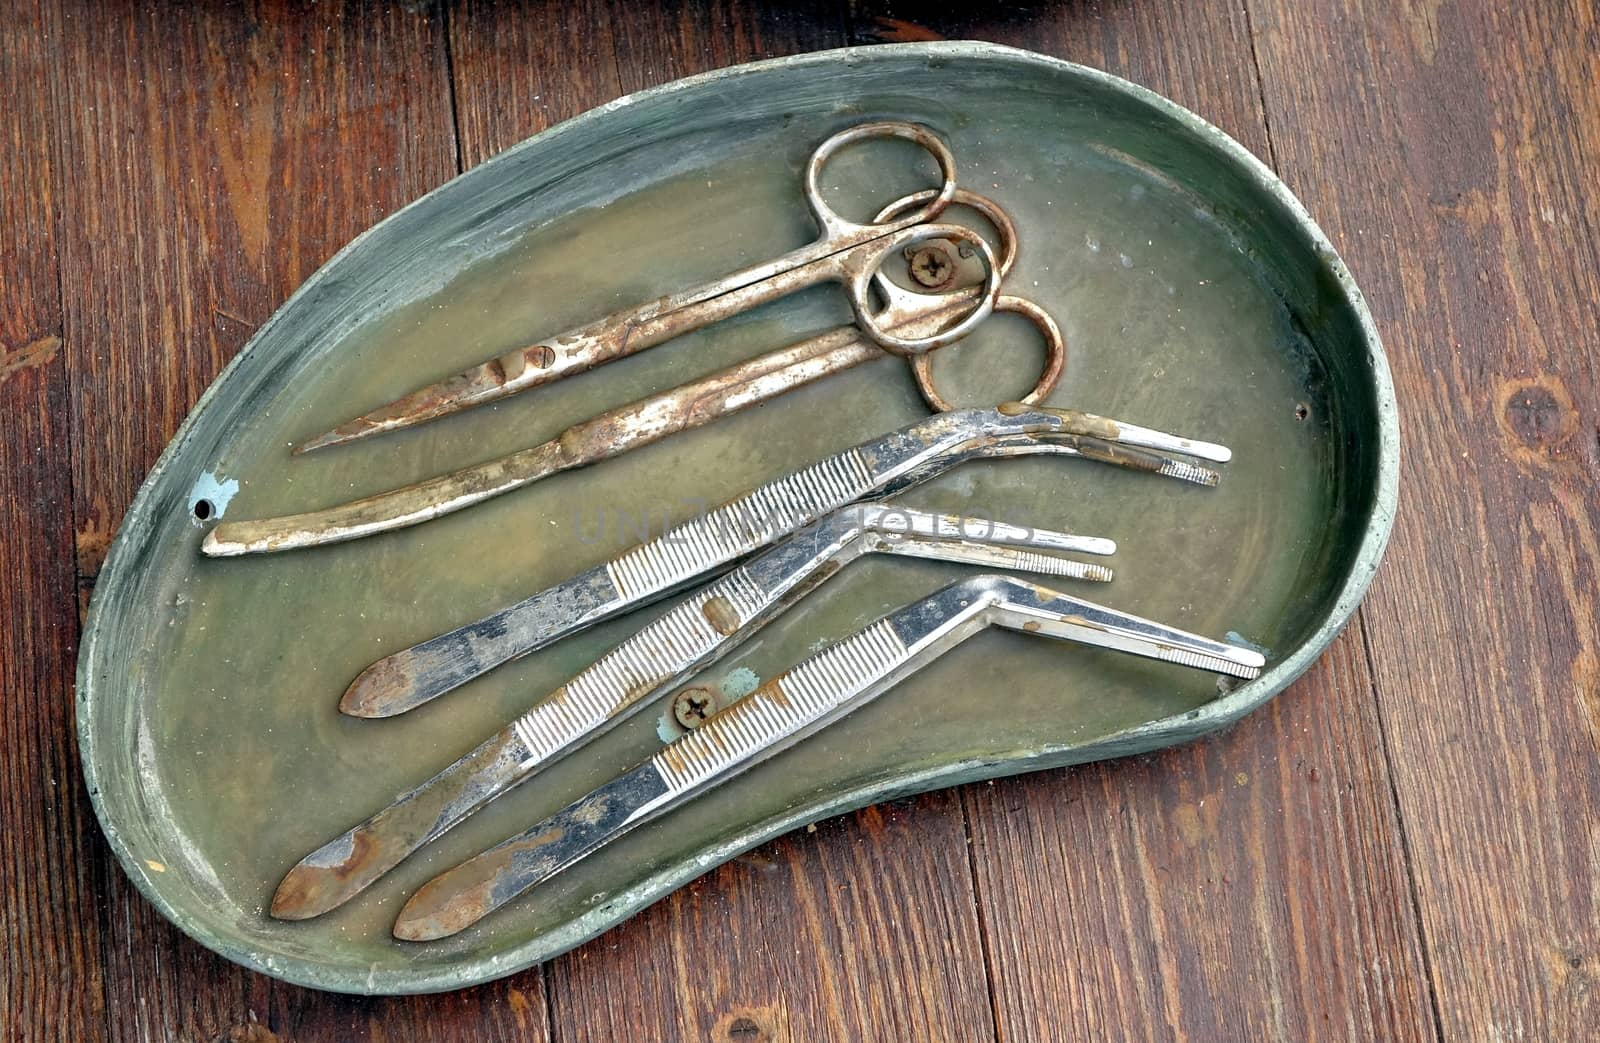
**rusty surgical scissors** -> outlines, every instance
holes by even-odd
[[[738,313],[829,280],[844,284],[857,326],[874,345],[900,355],[921,354],[964,337],[989,315],[999,297],[1001,273],[987,244],[973,232],[955,225],[931,224],[956,197],[956,161],[944,141],[929,129],[903,121],[861,123],[830,136],[813,152],[804,170],[803,195],[821,233],[814,242],[770,261],[746,268],[700,287],[665,296],[607,316],[573,330],[506,353],[455,376],[417,390],[298,446],[299,453],[419,424],[523,391],[640,351]],[[984,289],[961,319],[932,332],[904,332],[875,313],[870,303],[873,278],[887,259],[904,248],[940,239],[962,242],[982,255],[986,269]],[[820,175],[830,158],[847,145],[878,137],[910,140],[931,153],[938,165],[942,184],[915,209],[866,225],[844,218],[824,200]]]
[[[671,686],[725,656],[852,561],[876,553],[1011,569],[1099,582],[1111,581],[1111,569],[1062,557],[1058,552],[1113,554],[1113,541],[955,516],[929,514],[900,506],[856,505],[837,511],[701,589],[584,669],[498,733],[380,811],[305,857],[286,875],[272,901],[271,914],[279,919],[303,919],[323,914],[349,900],[411,854],[492,801],[644,707]]]
[[[285,517],[221,523],[205,539],[202,552],[211,556],[231,556],[330,544],[417,524],[470,506],[560,472],[598,462],[771,399],[790,390],[883,356],[882,350],[857,326],[845,326],[723,369],[708,376],[584,420],[542,444],[437,477],[330,508]],[[987,299],[988,286],[965,286],[937,295],[905,289],[876,271],[874,288],[885,306],[871,315],[879,326],[918,341],[931,339]],[[1001,294],[992,310],[1019,313],[1035,324],[1044,339],[1048,357],[1037,384],[1022,401],[1032,406],[1052,390],[1065,367],[1066,345],[1051,315],[1028,300]],[[1017,233],[1006,213],[990,199],[957,189],[952,201],[976,212],[995,228],[999,256],[990,273],[1006,276],[1017,256]],[[910,355],[914,376],[925,401],[938,412],[952,408],[932,385],[928,354]],[[936,192],[926,189],[890,203],[877,217],[891,225],[915,208],[926,209]],[[955,259],[943,256],[954,277]]]
[[[957,582],[881,618],[778,675],[638,765],[544,821],[432,879],[411,897],[399,914],[393,933],[402,940],[429,941],[455,934],[632,829],[678,807],[795,744],[869,702],[956,645],[993,625],[1241,678],[1255,678],[1266,662],[1260,654],[1127,614],[1014,577],[982,575]]]

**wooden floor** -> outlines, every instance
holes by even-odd
[[[1127,1040],[1585,1041],[1600,1038],[1600,491],[1600,279],[1600,37],[1595,0],[1089,0],[969,13],[976,5],[851,2],[571,3],[287,7],[9,0],[0,14],[0,730],[0,1039],[235,1040]],[[1273,165],[1328,232],[1367,292],[1395,370],[1406,440],[1401,512],[1387,561],[1357,619],[1302,682],[1226,734],[1157,756],[970,787],[858,813],[766,846],[551,964],[462,994],[376,1001],[317,994],[242,971],[170,928],[125,882],[97,830],[79,773],[70,707],[80,614],[122,510],[201,390],[301,280],[376,219],[527,135],[627,91],[749,59],[848,44],[945,36],[1009,42],[1105,68],[1162,92],[1213,121]]]

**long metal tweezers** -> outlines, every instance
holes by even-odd
[[[1219,476],[1209,469],[1148,450],[1164,450],[1221,462],[1231,458],[1227,448],[1073,411],[1012,405],[939,414],[829,457],[769,483],[497,613],[384,658],[363,671],[349,686],[339,706],[344,713],[366,717],[388,717],[413,709],[486,672],[587,627],[667,596],[851,502],[889,497],[969,459],[1036,454],[1055,454],[1091,459],[1205,486],[1215,485]]]
[[[1111,569],[1060,557],[1054,552],[1114,553],[1113,541],[881,505],[844,508],[720,578],[639,631],[485,742],[387,807],[304,858],[285,877],[272,900],[271,915],[284,920],[318,916],[348,901],[415,851],[551,763],[593,739],[650,702],[652,697],[724,656],[849,563],[868,553],[885,553],[1109,582]]]
[[[540,823],[427,882],[403,907],[393,929],[397,939],[425,942],[455,934],[628,831],[655,818],[796,743],[871,700],[957,644],[992,625],[1048,636],[1243,678],[1255,677],[1266,661],[1256,652],[1213,641],[1010,577],[985,575],[953,583],[932,596],[884,617],[777,676],[636,767]]]

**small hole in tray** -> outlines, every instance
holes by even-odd
[[[211,518],[215,512],[214,504],[208,499],[203,498],[196,501],[192,508],[193,516],[200,521],[205,521]]]

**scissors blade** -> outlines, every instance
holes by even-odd
[[[555,473],[599,462],[767,401],[796,388],[885,356],[854,327],[840,327],[574,424],[544,444],[433,479],[369,496],[348,504],[276,518],[220,523],[203,540],[202,553],[217,557],[288,550],[335,543],[418,524],[523,487]],[[978,291],[965,289],[942,297],[909,293],[898,311],[883,321],[886,327],[909,336],[925,336],[973,305]]]
[[[628,311],[616,313],[543,342],[517,348],[456,375],[415,390],[371,412],[345,422],[295,448],[301,453],[411,427],[519,393],[639,352],[742,311],[760,302],[800,290],[835,276],[827,257],[783,271],[760,286],[762,293],[756,293],[748,286],[727,286],[707,298],[696,298],[694,292],[662,299]]]
[[[864,259],[843,256],[935,220],[957,195],[955,161],[944,141],[928,128],[902,121],[880,121],[855,125],[829,137],[812,154],[803,174],[804,194],[822,231],[817,239],[779,257],[747,267],[710,282],[625,309],[551,339],[507,352],[463,373],[418,390],[310,440],[295,451],[303,452],[407,427],[497,399],[636,352],[747,309],[829,279],[849,280],[851,269]],[[921,205],[893,206],[866,225],[842,219],[823,201],[817,179],[830,156],[849,143],[879,137],[901,138],[918,143],[934,157],[940,169],[941,187],[917,197]],[[981,322],[999,289],[999,272],[991,270],[990,287],[971,320]],[[852,303],[859,313],[861,295],[852,293]]]
[[[1008,577],[990,575],[960,581],[880,619],[791,668],[632,769],[548,819],[428,881],[403,907],[392,932],[402,940],[429,941],[455,934],[633,828],[730,779],[864,705],[934,658],[993,624],[1207,669],[1212,658],[1245,669],[1226,655],[1209,655],[1228,646]],[[1150,636],[1148,642],[1129,641],[1125,647],[1103,643],[1094,627],[1080,618]],[[1204,663],[1185,662],[1165,654],[1172,648],[1208,650]]]
[[[454,512],[548,476],[580,465],[584,461],[569,458],[558,439],[535,447],[395,490],[377,494],[331,508],[274,518],[225,522],[210,530],[202,542],[202,553],[210,557],[233,557],[247,554],[283,551],[342,542],[421,523]]]

